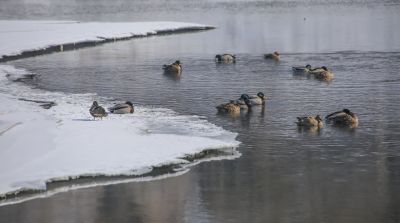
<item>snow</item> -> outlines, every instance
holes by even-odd
[[[154,35],[160,32],[171,31],[176,31],[188,29],[199,30],[210,28],[212,26],[191,23],[173,22],[122,22],[118,23],[94,22],[83,23],[72,21],[40,21],[0,20],[0,59],[4,56],[18,55],[25,51],[38,50],[47,48],[51,46],[56,46],[68,44],[74,44],[91,41],[98,42],[103,42],[108,39],[113,40],[113,39],[128,38],[135,36],[141,36]]]
[[[188,162],[180,158],[190,154],[194,154],[207,149],[224,149],[231,150],[240,144],[236,139],[237,134],[225,130],[198,116],[178,114],[169,109],[140,106],[135,106],[135,113],[124,115],[110,115],[102,120],[93,120],[89,113],[89,109],[93,100],[97,100],[104,108],[113,105],[114,100],[93,94],[70,94],[33,89],[17,80],[25,78],[34,78],[36,74],[21,68],[0,64],[0,145],[0,195],[27,189],[46,190],[46,182],[90,175],[136,175],[151,171],[154,166]],[[64,22],[12,21],[0,21],[0,42],[0,55],[17,54],[27,50],[69,42],[118,37],[152,33],[162,30],[178,29],[191,26],[205,27],[197,24],[165,22],[133,23],[86,23]],[[57,105],[48,109],[41,108],[38,103],[18,99],[45,101],[54,101]]]

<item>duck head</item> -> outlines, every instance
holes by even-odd
[[[94,101],[93,104],[93,106],[98,106],[98,102],[96,101]]]
[[[264,99],[265,96],[263,92],[259,92],[258,94],[257,92],[257,96],[261,98],[262,99]]]
[[[276,51],[273,53],[278,56],[281,55]]]
[[[132,102],[128,101],[126,101],[125,104],[127,104],[131,106],[133,106]]]
[[[309,69],[311,69],[312,66],[309,64],[308,63],[305,67]]]
[[[222,56],[218,54],[218,55],[215,56],[215,59],[219,61],[223,60],[222,59]]]
[[[327,67],[323,66],[321,68],[326,71],[328,71]]]
[[[246,99],[249,100],[250,98],[251,97],[247,94],[242,94],[240,98],[244,100]]]
[[[178,60],[177,59],[174,63],[174,64],[179,65],[181,65],[180,61]]]

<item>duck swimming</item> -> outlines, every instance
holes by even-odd
[[[334,124],[334,125],[352,127],[356,127],[358,124],[358,117],[352,112],[348,109],[343,109],[342,111],[338,111],[330,114],[325,117],[327,121],[328,121]]]
[[[310,71],[309,73],[314,74],[314,76],[316,79],[328,81],[332,80],[334,76],[333,72],[326,67],[324,66],[320,67],[322,68],[317,68]]]
[[[250,106],[264,105],[266,100],[266,98],[263,92],[260,92],[256,94],[258,95],[250,96],[247,94],[242,94],[240,98],[236,100],[230,101],[241,105],[242,108],[248,108],[248,107],[245,101],[245,99],[246,97],[249,101]]]
[[[280,55],[276,50],[274,53],[270,54],[264,54],[264,59],[272,59],[278,61],[280,60]]]
[[[163,65],[163,69],[165,73],[170,74],[181,74],[182,70],[182,66],[179,60],[178,60],[173,63],[169,65]]]
[[[314,128],[312,127],[322,128],[323,126],[323,121],[319,115],[318,115],[314,117],[310,116],[306,117],[297,117],[297,120],[299,120],[295,123],[300,127]]]
[[[241,108],[241,104],[238,103],[238,100],[234,101],[232,101],[228,103],[219,105],[216,107],[219,113],[240,113],[242,106]],[[251,103],[248,97],[249,96],[243,95],[241,96],[244,98],[240,98],[244,100],[246,106],[250,109],[251,107]]]
[[[90,113],[94,118],[94,121],[96,117],[101,118],[102,120],[102,118],[107,116],[106,110],[102,107],[98,105],[97,101],[94,101],[89,111]]]
[[[112,107],[109,108],[109,111],[114,114],[125,114],[132,113],[134,112],[134,108],[132,103],[129,101],[124,102],[126,103],[117,104]]]
[[[219,54],[215,56],[215,58],[216,62],[223,63],[235,63],[236,61],[236,56],[232,54],[227,54],[219,55]]]
[[[293,72],[303,73],[307,73],[312,70],[312,66],[309,64],[305,65],[307,66],[302,66],[292,67]]]

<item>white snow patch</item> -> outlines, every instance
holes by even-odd
[[[21,54],[24,51],[28,51],[48,48],[48,47],[92,41],[103,41],[107,39],[129,38],[133,36],[144,36],[157,34],[161,31],[177,31],[185,29],[205,29],[212,26],[191,23],[173,22],[162,21],[160,22],[122,22],[118,23],[102,22],[88,22],[84,23],[72,21],[34,21],[12,20],[0,20],[0,58],[6,55],[8,56]]]
[[[32,89],[22,83],[12,82],[5,78],[6,74],[22,74],[31,72],[0,64],[0,132],[0,194],[26,189],[46,189],[46,182],[51,180],[77,176],[102,174],[109,175],[118,175],[123,174],[132,175],[151,171],[151,167],[165,164],[185,162],[179,158],[189,154],[193,154],[209,148],[234,148],[240,143],[235,140],[237,134],[229,132],[207,121],[202,117],[180,115],[168,109],[143,107],[139,106],[135,108],[135,113],[127,115],[109,115],[106,119],[93,121],[88,111],[92,101],[96,100],[105,107],[112,106],[111,102],[94,94],[68,94]],[[17,100],[19,98],[47,101],[55,101],[58,105],[47,110],[40,107],[37,103]]]

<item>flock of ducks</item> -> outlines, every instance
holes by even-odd
[[[258,95],[250,96],[247,94],[242,94],[238,99],[230,100],[230,102],[219,105],[216,108],[219,113],[224,113],[237,114],[244,110],[249,110],[254,106],[264,106],[267,99],[262,91],[256,94]],[[332,113],[325,117],[327,123],[340,126],[355,127],[358,125],[358,117],[348,109],[343,109],[343,110]],[[308,64],[305,66],[292,67],[293,72],[298,73],[314,75],[315,79],[326,80],[331,80],[333,77],[333,72],[326,67],[325,66],[313,68]],[[296,123],[299,127],[310,128],[323,128],[323,120],[318,114],[317,116],[297,117],[297,121]],[[130,101],[124,102],[126,103],[117,104],[107,109],[114,114],[127,114],[135,112],[133,105]],[[163,65],[162,68],[166,74],[180,75],[182,72],[182,63],[178,60],[173,63],[168,65]],[[106,117],[108,114],[104,108],[98,105],[97,101],[94,101],[89,111],[94,119]],[[215,56],[215,61],[219,63],[236,63],[236,56],[232,54],[219,54]],[[269,54],[264,54],[264,59],[271,59],[276,61],[280,61],[280,54],[277,52]]]

